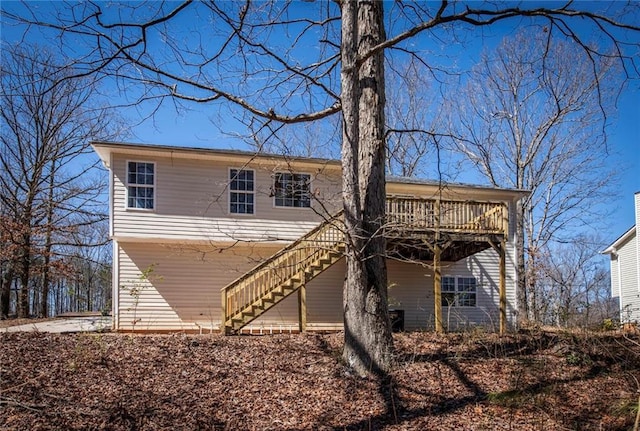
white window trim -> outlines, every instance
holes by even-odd
[[[459,275],[443,275],[441,279],[448,278],[453,278],[455,291],[453,292],[456,299],[455,303],[450,305],[445,306],[458,309],[473,309],[478,307],[478,279],[473,275],[469,276]],[[476,297],[474,306],[467,305],[458,305],[457,300],[459,295],[466,292],[458,290],[458,280],[461,278],[473,278],[475,281],[475,292]],[[441,295],[445,292],[442,289],[442,282],[441,285]]]
[[[257,198],[256,200],[257,192],[256,194],[257,182],[256,171],[253,169],[245,168],[229,167],[227,173],[228,188],[227,197],[227,214],[232,216],[249,217],[254,217],[257,212]],[[249,193],[253,194],[253,213],[237,213],[231,212],[231,193],[234,192],[248,193],[245,191],[237,191],[231,190],[231,170],[244,171],[253,171],[253,183],[254,190]]]
[[[273,193],[272,205],[274,209],[285,210],[302,210],[307,211],[313,209],[313,185],[314,179],[312,174],[308,172],[304,172],[285,170],[278,170],[274,171],[271,177],[271,185]],[[275,186],[275,176],[278,174],[286,174],[284,173],[295,175],[309,175],[309,189],[310,203],[309,207],[283,206],[276,205]]]
[[[130,211],[155,212],[157,207],[157,174],[158,174],[156,162],[152,161],[142,160],[126,160],[125,169],[125,210]],[[154,166],[153,185],[153,208],[145,208],[131,207],[128,205],[129,199],[129,186],[141,186],[138,184],[129,184],[129,163],[140,163],[151,164]],[[143,187],[146,185],[142,185]]]

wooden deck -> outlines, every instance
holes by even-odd
[[[456,201],[393,196],[387,198],[387,213],[385,227],[385,235],[387,239],[387,248],[389,255],[395,258],[413,261],[434,261],[435,244],[439,245],[441,261],[458,261],[491,247],[491,243],[497,243],[508,236],[508,206],[501,202]]]
[[[443,232],[467,235],[508,235],[508,209],[505,203],[499,202],[456,201],[392,196],[387,198],[386,213],[386,231],[391,234],[396,232],[401,236],[419,235],[420,233]]]
[[[459,201],[397,196],[387,197],[386,217],[383,231],[387,239],[390,256],[415,260],[432,261],[435,269],[436,328],[441,330],[439,265],[442,260],[458,260],[493,246],[500,256],[501,276],[500,284],[501,300],[501,332],[503,332],[506,318],[506,302],[504,298],[504,243],[508,234],[508,207],[502,202]],[[294,293],[298,292],[300,332],[306,329],[306,308],[305,287],[307,283],[343,257],[345,236],[342,212],[337,214],[227,286],[221,290],[222,322],[221,328],[224,333],[236,332],[285,298]]]

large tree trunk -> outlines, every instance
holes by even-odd
[[[527,289],[525,258],[526,260],[525,249],[525,240],[524,235],[525,231],[524,226],[524,210],[522,202],[518,201],[517,205],[516,230],[516,257],[517,279],[517,298],[518,320],[518,324],[521,325],[529,321],[529,301]]]
[[[382,2],[364,2],[342,1],[342,89],[343,127],[342,157],[343,179],[343,195],[347,236],[347,272],[344,289],[344,308],[345,342],[343,357],[350,367],[360,374],[388,372],[392,364],[393,344],[387,306],[387,274],[385,256],[385,240],[381,232],[385,211],[385,182],[384,107],[384,75],[382,51],[370,57],[359,65],[357,58],[384,39]]]

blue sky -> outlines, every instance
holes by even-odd
[[[614,156],[611,159],[620,187],[620,197],[602,204],[615,209],[611,218],[602,222],[602,235],[612,241],[634,224],[633,194],[640,191],[640,82],[637,80],[628,82],[618,101],[618,111],[611,117],[608,131],[609,147]],[[191,105],[187,111],[183,109],[178,112],[169,104],[164,106],[152,117],[138,124],[149,113],[139,108],[133,108],[122,111],[129,124],[133,126],[129,141],[172,145],[223,148],[246,148],[242,142],[221,131],[211,120],[214,115],[225,115],[224,108],[219,109],[204,105]],[[513,26],[498,26],[493,28],[483,30],[482,37],[472,40],[466,45],[464,54],[466,62],[473,62],[482,48],[495,43],[501,38],[513,31]],[[15,41],[22,33],[21,29],[7,26],[3,21],[2,26],[2,41]],[[48,42],[37,32],[30,32],[28,38],[44,45]],[[20,8],[19,3],[2,1],[2,9]],[[228,122],[230,129],[224,132],[232,132],[237,123]],[[49,7],[46,3],[40,3],[37,8],[44,9]],[[299,11],[304,11],[308,4],[301,4]]]

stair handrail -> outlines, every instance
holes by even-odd
[[[250,289],[251,283],[256,283],[250,279],[255,276],[263,277],[260,273],[264,273],[267,278],[270,274],[269,270],[272,264],[280,260],[291,258],[291,254],[303,249],[299,246],[307,241],[312,241],[328,229],[335,228],[339,230],[342,227],[337,225],[343,215],[343,211],[340,211],[323,222],[292,243],[284,247],[269,258],[256,266],[221,289],[221,299],[223,310],[223,320],[220,324],[224,327],[227,321],[252,302],[244,300],[241,304],[236,304],[231,311],[228,309],[230,294],[234,295],[238,294],[242,295],[242,289],[233,291],[240,286],[246,285],[245,288]],[[294,264],[294,271],[291,271],[291,277],[305,268],[300,264],[313,255],[318,253],[319,247],[313,247],[314,251],[301,259],[296,258]],[[264,290],[261,295],[277,289],[278,283]],[[336,246],[340,241],[334,241],[332,248]],[[247,296],[251,296],[250,290]],[[280,282],[285,282],[283,278]]]
[[[241,282],[253,275],[289,251],[294,249],[303,242],[316,233],[331,225],[336,221],[342,217],[344,210],[340,210],[340,211],[317,226],[295,241],[286,246],[244,274],[228,284],[219,291],[223,292],[232,286]]]

